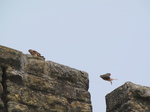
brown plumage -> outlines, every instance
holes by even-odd
[[[105,73],[107,74],[101,75],[100,76],[103,80],[110,81],[111,85],[112,84],[112,80],[116,80],[118,79],[114,79],[110,78],[111,74],[109,73]]]
[[[34,50],[30,49],[28,50],[31,55],[34,56],[40,57],[45,59],[44,56],[40,56],[42,55],[38,52]]]

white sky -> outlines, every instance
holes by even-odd
[[[90,86],[89,90],[91,94],[93,108],[93,112],[106,112],[105,96],[112,91],[123,84],[127,81],[146,86],[150,86],[149,77],[150,79],[150,0],[0,0],[0,44],[24,52],[22,53],[27,53],[28,49],[34,49],[38,51],[47,58],[46,59],[81,70],[85,71],[89,73]],[[113,81],[113,85],[103,80],[98,76],[107,72],[111,73],[113,78],[117,78],[117,81]]]

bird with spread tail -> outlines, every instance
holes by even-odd
[[[38,52],[34,50],[30,49],[27,51],[33,56],[41,57],[41,58],[45,59],[44,56],[40,56],[42,55]]]
[[[101,75],[100,76],[103,80],[110,81],[111,85],[112,84],[112,80],[119,80],[117,79],[112,79],[110,76],[112,75],[109,73],[105,73],[107,74]]]

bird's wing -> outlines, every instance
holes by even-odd
[[[105,75],[100,75],[101,78],[105,80],[111,79],[110,78],[110,74],[103,74]]]
[[[32,51],[38,56],[42,55],[38,52],[34,50]]]
[[[103,74],[109,76],[110,78],[111,74],[109,73],[105,73],[107,74]]]

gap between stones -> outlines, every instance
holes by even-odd
[[[1,85],[2,83],[3,89],[2,98],[1,98],[4,104],[4,112],[8,112],[7,103],[7,87],[6,82],[7,78],[6,73],[6,68],[4,67],[2,67],[2,72],[3,72],[2,76],[2,80]]]

